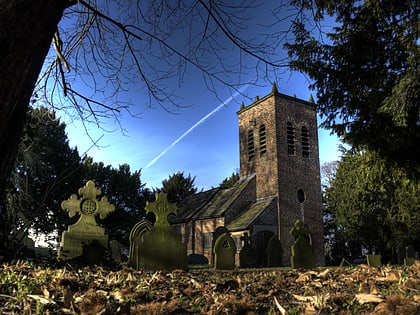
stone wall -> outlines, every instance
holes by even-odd
[[[206,256],[212,262],[211,234],[216,228],[220,226],[224,226],[224,217],[220,217],[216,218],[197,220],[191,221],[186,223],[174,224],[173,226],[175,230],[179,231],[179,233],[183,235],[183,241],[187,246],[187,254],[200,254]],[[207,240],[210,245],[206,247],[204,246]],[[206,240],[205,241],[205,238],[210,238]]]

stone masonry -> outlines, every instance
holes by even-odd
[[[278,232],[283,249],[283,262],[290,261],[291,251],[293,240],[289,233],[297,219],[302,219],[308,226],[314,251],[315,265],[324,265],[324,252],[320,174],[316,110],[315,104],[282,94],[277,91],[277,87],[273,85],[273,92],[247,106],[243,105],[238,112],[240,147],[240,177],[256,174],[256,199],[271,196],[278,196]]]

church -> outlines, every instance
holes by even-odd
[[[238,113],[240,157],[240,179],[233,187],[226,189],[214,188],[189,197],[183,201],[176,217],[171,219],[172,226],[181,234],[189,254],[202,254],[212,261],[213,232],[220,226],[226,227],[235,241],[238,251],[241,249],[241,237],[247,232],[257,253],[257,267],[267,267],[267,247],[271,238],[275,237],[279,239],[282,249],[282,265],[290,267],[291,247],[295,239],[289,234],[296,220],[300,219],[308,226],[316,265],[320,266],[324,265],[324,253],[322,207],[316,108],[314,103],[279,93],[274,83],[271,93],[262,98],[258,98],[251,104],[246,107],[243,103]]]

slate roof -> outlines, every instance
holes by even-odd
[[[233,202],[238,198],[248,185],[251,180],[256,176],[252,175],[240,179],[233,187],[226,189],[214,188],[188,197],[184,200],[180,209],[178,209],[178,213],[176,217],[172,217],[168,218],[171,224],[176,223],[188,222],[192,220],[214,218],[221,217]]]
[[[252,224],[267,207],[271,204],[273,200],[277,198],[276,196],[271,196],[258,200],[253,204],[237,218],[227,226],[227,229],[232,232],[237,231],[248,229]]]

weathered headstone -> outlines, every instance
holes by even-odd
[[[413,246],[412,245],[408,245],[406,248],[406,257],[404,259],[404,264],[406,267],[409,266],[413,265],[415,262],[415,250]]]
[[[130,245],[129,256],[128,265],[136,269],[140,269],[140,252],[139,247],[143,240],[143,235],[148,232],[152,229],[153,225],[150,221],[146,220],[142,220],[135,225],[132,229],[130,233],[129,239]]]
[[[215,242],[213,250],[214,256],[214,267],[217,269],[223,269],[230,270],[235,268],[235,258],[237,249],[235,242],[228,232],[223,234],[219,235]]]
[[[147,270],[166,270],[170,271],[176,269],[187,269],[187,247],[182,241],[181,235],[175,232],[170,225],[167,219],[169,214],[176,214],[177,208],[176,203],[169,203],[166,194],[162,192],[156,194],[156,202],[147,202],[145,211],[154,213],[156,217],[156,221],[153,227],[142,236],[142,241],[139,245],[139,266]]]
[[[240,267],[243,268],[250,268],[255,267],[257,259],[255,251],[252,247],[251,244],[251,237],[249,237],[248,233],[244,233],[240,238],[243,243],[242,249],[240,251],[239,255]]]
[[[406,257],[406,246],[402,243],[400,243],[397,248],[397,261],[398,265],[402,265],[404,264],[404,260]]]
[[[292,253],[291,260],[291,264],[292,268],[304,268],[309,269],[314,267],[314,256],[312,251],[312,247],[310,243],[310,238],[309,233],[305,225],[301,220],[297,220],[294,226],[289,233],[296,239],[291,249]]]
[[[83,256],[91,256],[93,252],[99,253],[99,245],[108,250],[108,237],[105,233],[105,229],[97,224],[94,216],[98,215],[103,219],[111,212],[115,210],[114,205],[110,204],[105,196],[98,200],[97,197],[102,193],[95,185],[94,181],[88,181],[85,186],[78,189],[78,195],[72,194],[69,199],[62,202],[61,206],[64,211],[67,211],[71,218],[80,213],[80,218],[75,224],[68,226],[68,229],[62,233],[61,246],[58,251],[58,258],[68,260]],[[96,261],[102,260],[103,257],[98,257],[98,259],[91,259]]]
[[[381,256],[379,255],[370,254],[366,254],[366,257],[368,266],[373,267],[381,267],[382,263],[381,262]]]
[[[209,261],[207,257],[203,255],[199,254],[191,254],[189,255],[188,256],[188,265],[208,265],[209,263]]]
[[[122,261],[121,257],[121,253],[122,247],[120,242],[116,240],[111,240],[110,243],[111,260],[115,262],[119,263]]]
[[[212,233],[212,244],[211,248],[214,249],[215,243],[218,237],[223,234],[225,233],[229,233],[228,229],[224,226],[218,226]],[[214,267],[214,252],[211,258],[212,258],[212,264]]]
[[[223,234],[228,233],[229,235],[229,233],[228,229],[224,226],[219,226],[213,231],[212,236],[212,248],[214,248],[215,243],[218,237]]]
[[[412,245],[408,245],[406,248],[406,258],[415,258],[415,249]]]
[[[282,266],[282,257],[283,251],[281,243],[279,239],[278,240],[278,235],[273,235],[275,236],[272,236],[268,244],[266,252],[267,253],[268,261],[268,267],[278,267]]]

